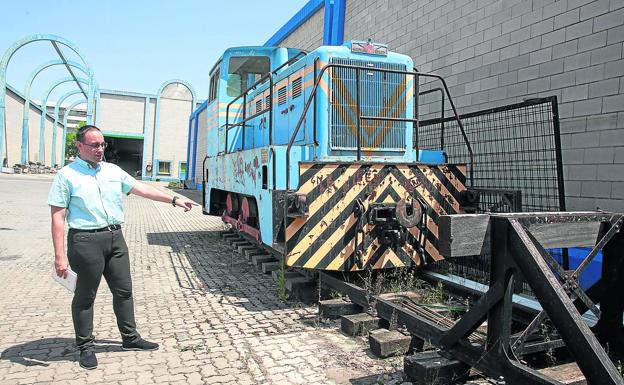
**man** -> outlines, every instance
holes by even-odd
[[[127,350],[158,350],[158,344],[144,340],[136,331],[128,249],[121,230],[121,225],[124,221],[122,195],[132,193],[155,201],[166,202],[181,207],[187,212],[195,203],[181,197],[172,197],[150,186],[139,182],[115,165],[102,161],[106,143],[101,132],[96,126],[86,125],[78,130],[76,143],[80,156],[71,164],[62,168],[56,175],[49,193],[48,203],[51,207],[52,231],[55,259],[55,268],[58,276],[67,277],[68,263],[78,276],[72,306],[72,315],[77,345],[80,350],[80,366],[86,369],[96,369],[97,359],[94,352],[93,319],[93,306],[100,280],[104,276],[113,295],[113,306],[122,339],[122,349]],[[64,229],[66,217],[69,227],[67,238],[67,255],[64,250]]]

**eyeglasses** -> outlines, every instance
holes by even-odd
[[[106,142],[100,143],[90,144],[82,142],[81,142],[82,144],[92,148],[95,149],[101,148],[104,149],[107,147],[107,143]]]

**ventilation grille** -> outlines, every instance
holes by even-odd
[[[302,79],[300,76],[292,81],[292,98],[294,99],[300,96],[302,91]]]
[[[330,144],[333,149],[357,150],[357,113],[356,70],[349,68],[331,68],[330,122],[331,126]],[[373,71],[360,70],[360,112],[362,116],[406,118],[406,75]],[[398,122],[371,120],[361,120],[361,143],[362,149],[370,151],[404,151],[406,146],[405,141],[406,122]],[[376,63],[359,60],[333,58],[330,63],[385,69],[406,71],[405,65],[387,63]]]
[[[281,87],[278,91],[278,105],[281,105],[286,103],[287,95],[287,87],[285,86],[283,87]]]

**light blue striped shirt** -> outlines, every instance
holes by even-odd
[[[116,165],[104,162],[99,162],[95,168],[80,158],[76,158],[74,162],[64,167],[56,174],[48,196],[48,204],[52,206],[67,208],[66,218],[70,228],[79,229],[97,229],[116,224],[124,223],[122,200],[124,194],[128,194],[136,184],[136,180]]]

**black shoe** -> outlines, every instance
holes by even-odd
[[[96,369],[98,364],[97,359],[95,353],[91,350],[84,350],[80,352],[79,366],[83,368],[89,370]]]
[[[131,343],[125,343],[127,342],[122,343],[122,349],[128,351],[153,351],[159,349],[159,344],[147,341],[141,338],[136,341]]]

